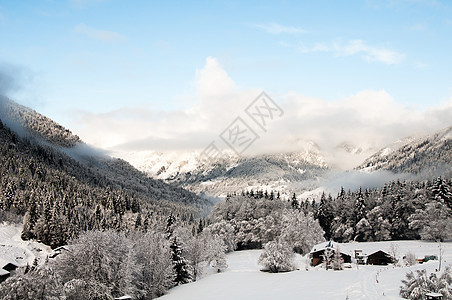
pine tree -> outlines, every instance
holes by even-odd
[[[366,207],[364,199],[361,188],[360,188],[355,200],[354,207],[355,224],[360,221],[360,220],[366,216]]]
[[[175,223],[176,223],[176,219],[171,213],[167,220],[166,229],[167,239],[171,238],[174,231]]]
[[[141,215],[142,214],[138,213],[135,223],[135,229],[139,229],[142,225],[142,220]]]
[[[33,198],[31,202],[26,214],[24,218],[24,223],[23,230],[21,236],[22,240],[29,240],[35,238],[35,233],[34,235],[33,230],[37,221],[39,217],[36,203]]]
[[[192,279],[189,269],[189,265],[185,258],[183,257],[182,252],[181,243],[179,242],[177,237],[174,237],[172,243],[170,247],[171,251],[171,255],[173,263],[173,267],[176,274],[174,281],[176,285],[184,284],[190,282]]]
[[[331,231],[332,223],[334,218],[331,195],[330,195],[327,200],[325,193],[323,192],[321,196],[321,198],[319,206],[317,212],[317,218],[319,222],[320,225],[325,232],[325,239],[329,240],[331,237]]]
[[[296,197],[296,195],[294,192],[291,200],[291,207],[294,209],[298,209],[299,207],[299,203]]]
[[[452,192],[449,185],[447,184],[446,180],[445,180],[440,177],[438,177],[433,184],[433,185],[430,190],[431,190],[432,196],[435,200],[439,201],[445,204],[451,209],[452,209]]]

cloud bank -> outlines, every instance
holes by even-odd
[[[97,147],[118,151],[130,151],[153,150],[159,151],[202,150],[213,141],[218,139],[219,134],[237,117],[242,117],[261,137],[248,149],[246,154],[273,152],[300,151],[313,143],[326,153],[330,164],[349,160],[351,164],[342,167],[348,168],[361,161],[373,152],[401,138],[415,134],[426,134],[452,125],[452,98],[441,106],[421,110],[400,104],[384,90],[368,90],[360,91],[353,95],[333,101],[328,101],[294,92],[288,92],[284,94],[274,94],[270,91],[266,91],[283,110],[284,114],[281,119],[271,123],[267,132],[263,132],[245,116],[244,109],[265,89],[243,89],[233,81],[215,58],[209,57],[202,69],[195,72],[196,101],[188,110],[156,111],[146,107],[128,107],[102,114],[78,112],[71,128],[87,142]],[[360,154],[353,156],[357,161],[350,161],[350,154],[343,149],[346,148]]]

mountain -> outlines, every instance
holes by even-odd
[[[172,214],[187,222],[210,208],[211,203],[184,189],[150,178],[123,160],[109,157],[101,152],[91,148],[85,144],[68,130],[36,112],[9,100],[1,99],[0,108],[0,218],[4,220],[17,215],[25,215],[24,239],[36,238],[52,246],[59,246],[82,230],[111,228],[128,230],[138,228],[165,224],[168,215]]]
[[[243,190],[256,189],[304,191],[317,187],[317,182],[329,169],[317,145],[312,143],[304,151],[280,154],[271,154],[241,157],[231,154],[225,159],[203,160],[199,152],[181,153],[165,153],[155,152],[123,153],[117,154],[150,176],[188,189],[194,192],[206,194],[210,196],[221,196]]]
[[[173,153],[165,153],[149,151],[126,153],[116,153],[115,156],[121,157],[149,176],[187,189],[191,191],[217,197],[243,190],[262,189],[294,192],[298,195],[307,196],[311,190],[316,195],[325,190],[324,186],[330,186],[331,179],[338,186],[347,185],[349,180],[358,181],[357,186],[371,187],[375,188],[381,184],[380,178],[365,177],[363,173],[348,172],[332,163],[339,161],[347,161],[351,168],[367,173],[379,170],[386,170],[395,173],[410,173],[402,178],[429,179],[442,175],[448,177],[452,176],[452,157],[451,146],[452,126],[436,133],[426,136],[413,136],[402,139],[378,151],[367,145],[358,145],[348,142],[340,143],[333,151],[334,155],[330,154],[313,142],[309,143],[302,151],[287,153],[246,156],[240,157],[232,154],[226,159],[202,160],[199,152]],[[391,178],[385,180],[392,180],[397,177]]]
[[[52,120],[44,116],[29,108],[14,102],[7,98],[0,95],[0,118],[19,134],[24,135],[30,135],[39,138],[56,146],[71,148],[82,142],[79,137],[75,135],[69,130],[58,124]]]
[[[382,149],[364,161],[357,169],[370,171],[383,170],[388,170],[397,173],[411,173],[423,177],[429,178],[442,175],[448,177],[452,177],[452,126],[435,133],[422,137],[409,137],[398,141],[389,146]]]

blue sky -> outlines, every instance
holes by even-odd
[[[418,111],[444,105],[452,100],[452,4],[448,1],[423,0],[341,1],[121,1],[117,0],[27,1],[0,0],[0,67],[17,79],[19,87],[6,91],[11,98],[30,107],[83,134],[90,122],[83,123],[87,116],[104,116],[118,110],[165,112],[188,111],[199,103],[199,73],[207,67],[208,57],[213,58],[215,66],[241,90],[264,90],[279,100],[291,93],[320,99],[327,103],[349,98],[362,91],[386,92],[395,104]],[[370,110],[376,104],[366,103]]]

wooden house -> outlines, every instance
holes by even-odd
[[[377,250],[379,251],[374,252],[371,254],[367,255],[367,264],[374,265],[385,265],[389,264],[393,262],[393,258],[387,253],[381,250]]]
[[[314,246],[310,253],[311,263],[312,266],[316,266],[322,263],[325,252],[328,249],[335,253],[336,249],[340,249],[340,247],[338,247],[338,244],[332,241],[328,241],[330,242],[325,242]],[[348,254],[340,250],[339,251],[341,252],[342,262],[345,263],[351,263],[351,255]]]

